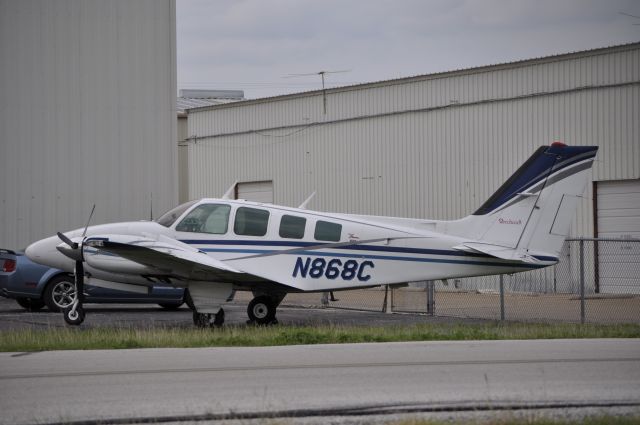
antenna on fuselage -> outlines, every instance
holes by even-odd
[[[235,189],[238,182],[237,179],[228,189],[223,195],[221,199],[231,199],[232,194],[235,194]]]
[[[316,191],[314,191],[301,205],[300,203],[299,209],[306,209],[307,204],[313,199],[316,194]]]

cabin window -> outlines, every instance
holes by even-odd
[[[256,236],[266,236],[269,216],[269,212],[265,210],[245,207],[240,207],[236,212],[234,231],[237,235]]]
[[[279,231],[279,236],[283,238],[302,239],[304,236],[306,222],[306,218],[300,217],[287,215],[283,215],[281,219]]]
[[[216,234],[224,234],[227,232],[230,210],[230,206],[225,204],[202,204],[193,209],[178,225],[176,228],[177,231]]]
[[[314,236],[316,240],[323,241],[332,241],[336,242],[340,240],[341,236],[342,225],[334,223],[322,221],[317,221],[315,228]]]

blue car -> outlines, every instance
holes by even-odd
[[[61,270],[38,264],[31,261],[24,253],[0,248],[0,295],[7,298],[15,299],[19,305],[30,311],[37,311],[46,306],[51,311],[57,312],[72,304],[76,295],[75,291],[74,276]],[[181,288],[154,286],[149,294],[140,294],[85,285],[85,301],[89,303],[156,303],[167,309],[178,309],[185,301],[185,290]]]

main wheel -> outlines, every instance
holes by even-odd
[[[51,312],[58,312],[71,306],[75,301],[77,294],[73,276],[61,275],[54,278],[47,284],[43,296],[43,300]]]
[[[64,319],[67,324],[75,326],[79,325],[84,322],[85,316],[85,312],[82,306],[78,305],[74,312],[72,306],[64,309]]]
[[[205,313],[198,313],[198,312],[194,310],[193,313],[193,322],[195,326],[200,328],[204,328],[209,326],[209,315]]]
[[[266,296],[257,296],[249,303],[247,311],[250,321],[262,325],[271,324],[275,322],[276,308],[274,304],[270,298]]]
[[[25,298],[21,297],[16,299],[16,302],[22,307],[28,311],[37,311],[43,308],[45,305],[44,301],[38,299],[30,298]]]
[[[212,324],[214,327],[220,327],[224,324],[225,318],[225,314],[224,309],[220,308],[218,312],[218,313],[215,314],[215,316],[214,320]]]

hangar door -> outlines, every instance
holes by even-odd
[[[622,180],[616,181],[597,182],[596,188],[597,204],[597,226],[599,238],[630,239],[640,239],[640,180]],[[640,294],[640,242],[599,242],[597,247],[598,263],[598,280],[601,293],[632,294]]]
[[[236,189],[236,199],[240,199],[264,203],[273,203],[273,181],[259,181],[257,182],[242,182],[237,184]]]

